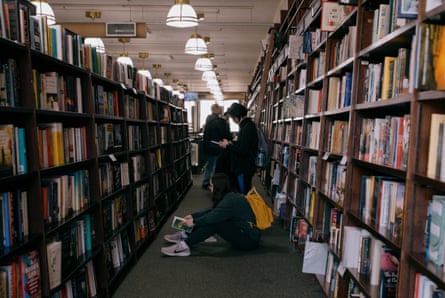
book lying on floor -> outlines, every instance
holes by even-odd
[[[189,233],[192,231],[193,227],[186,226],[184,222],[185,220],[184,218],[176,216],[175,215],[172,221],[172,228],[173,228],[184,231]]]

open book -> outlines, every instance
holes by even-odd
[[[189,233],[192,231],[193,227],[190,227],[184,224],[185,219],[181,217],[175,216],[174,216],[171,226],[176,229],[184,231]]]

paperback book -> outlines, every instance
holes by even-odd
[[[188,227],[190,226],[185,225],[185,219],[181,217],[175,216],[174,216],[171,227],[178,230],[184,231],[189,233],[192,231],[193,227]]]

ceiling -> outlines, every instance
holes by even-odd
[[[174,0],[129,0],[125,1],[113,0],[48,0],[55,13],[57,23],[128,22],[146,23],[148,30],[147,38],[132,38],[129,43],[125,44],[125,50],[132,59],[135,67],[142,68],[143,63],[154,74],[153,64],[163,65],[156,73],[167,83],[172,85],[174,79],[187,86],[189,91],[200,92],[208,92],[209,90],[201,79],[201,72],[194,70],[194,64],[198,56],[184,54],[184,47],[187,40],[195,31],[202,36],[210,37],[208,48],[209,52],[214,54],[213,64],[217,66],[215,70],[221,82],[220,87],[225,96],[230,93],[246,92],[256,67],[258,59],[261,55],[261,41],[267,39],[268,29],[275,23],[279,22],[280,10],[283,2],[285,8],[288,1],[266,0],[189,0],[197,13],[204,13],[205,19],[199,23],[198,27],[181,29],[169,27],[164,24],[169,8],[174,4]],[[118,57],[123,51],[124,45],[115,38],[103,38],[107,54]],[[85,16],[85,11],[101,11],[101,18],[93,20]],[[149,58],[144,60],[138,57],[138,52],[149,52]],[[171,76],[164,76],[168,72]]]

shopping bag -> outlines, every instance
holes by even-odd
[[[320,274],[324,275],[326,270],[327,259],[328,251],[328,243],[308,241],[305,242],[305,247],[304,256],[302,270],[303,273]]]
[[[266,229],[271,227],[273,220],[274,220],[271,208],[269,207],[261,196],[256,190],[254,186],[245,196],[256,218],[256,227],[262,230]]]

